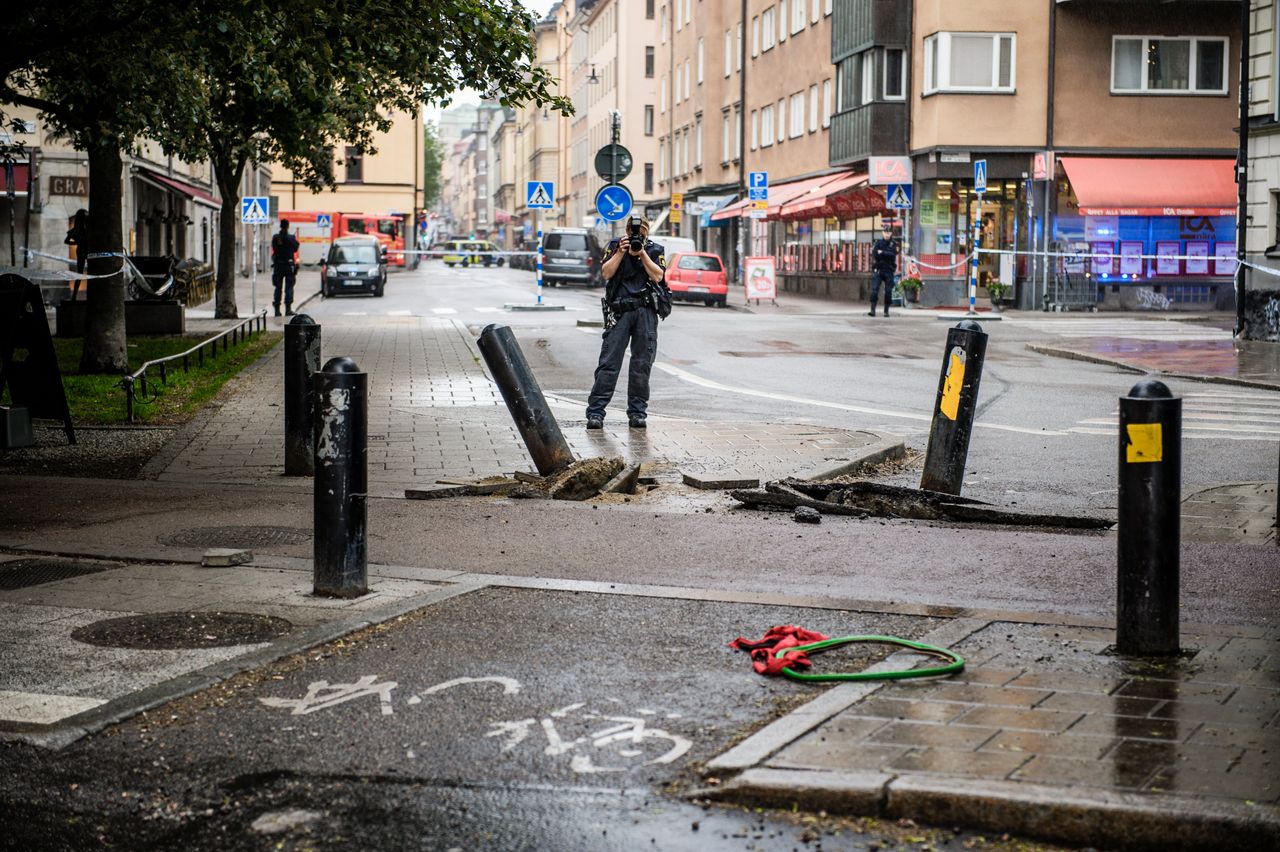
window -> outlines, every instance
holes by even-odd
[[[731,129],[729,113],[726,110],[722,115],[722,140],[721,163],[728,163],[730,159],[731,143],[730,133]]]
[[[811,0],[810,5],[811,9],[810,22],[816,24],[819,20],[821,15],[820,10],[820,5],[823,0]]]
[[[740,105],[734,108],[734,129],[733,133],[734,145],[734,157],[740,159],[741,157],[742,149],[742,111]]]
[[[701,271],[719,272],[723,271],[719,257],[707,257],[695,255],[683,254],[678,264],[678,268]]]
[[[667,7],[663,6],[660,11],[660,39],[661,43],[665,44],[667,40],[667,29],[668,23],[666,11]]]
[[[702,167],[703,162],[702,145],[703,141],[702,130],[702,121],[701,116],[696,118],[694,133],[694,166],[699,169]]]
[[[663,75],[660,86],[660,97],[659,110],[661,113],[665,113],[667,108],[667,77]]]
[[[785,116],[786,98],[778,99],[777,106],[777,142],[782,143],[786,137],[786,125]]]
[[[553,231],[545,235],[544,242],[544,250],[586,252],[588,248],[587,234]]]
[[[691,84],[692,72],[690,60],[686,59],[684,66],[684,99],[686,100],[690,98],[691,94]]]
[[[644,135],[649,136],[654,135],[654,120],[655,118],[653,105],[645,105],[644,110]]]
[[[774,18],[775,14],[773,6],[763,12],[761,18],[761,38],[762,52],[772,49],[775,45]]]
[[[794,138],[800,137],[804,132],[804,94],[802,90],[792,95],[790,99],[790,116],[791,114],[789,137]]]
[[[674,0],[675,4],[673,8],[673,12],[676,32],[681,31],[683,19],[682,8],[684,0]]]
[[[756,110],[752,110],[751,115],[751,135],[750,150],[754,151],[759,147],[760,133],[760,126],[759,115]]]
[[[787,23],[787,0],[780,0],[777,13],[777,38],[779,45],[786,40],[788,26]]]
[[[737,23],[736,42],[736,70],[741,71],[745,48],[744,43],[744,26],[742,22]]]
[[[818,127],[819,91],[818,84],[813,84],[809,90],[809,133],[817,132]]]
[[[697,82],[700,85],[704,82],[704,39],[700,37],[697,44],[696,62]]]
[[[652,46],[646,46],[645,51],[645,78],[653,78],[655,69],[655,48]]]
[[[358,183],[363,182],[363,153],[361,148],[356,146],[347,146],[345,149],[345,182],[350,183]]]
[[[905,50],[898,48],[886,48],[884,52],[884,99],[889,100],[905,100]]]
[[[667,150],[665,138],[659,142],[659,181],[665,181],[667,176]]]
[[[644,194],[651,195],[654,191],[654,163],[644,163]]]
[[[687,127],[682,136],[682,158],[683,173],[687,173],[690,167],[689,146],[689,139],[690,135]]]
[[[682,87],[681,86],[681,77],[683,70],[683,66],[676,65],[674,72],[672,91],[672,100],[673,106],[680,103]]]
[[[852,102],[851,81],[853,76],[851,65],[854,59],[847,59],[839,63],[836,67],[836,102],[835,107],[837,112],[843,112],[857,105]]]
[[[823,98],[822,128],[828,128],[831,122],[831,117],[833,110],[833,104],[832,81],[828,79],[822,82]]]
[[[1014,34],[984,33],[954,33],[944,32],[925,38],[925,80],[924,93],[989,91],[1012,92],[1014,87],[1015,38]]]
[[[655,18],[655,0],[646,0],[646,13],[645,15],[646,19],[651,20]]]
[[[733,69],[733,57],[732,53],[733,45],[733,38],[730,30],[726,30],[724,36],[724,46],[723,50],[724,66],[724,76],[729,78]]]
[[[875,88],[874,84],[875,78],[874,70],[875,66],[875,51],[870,49],[861,54],[860,67],[860,93],[858,105],[866,105],[875,100]]]
[[[752,57],[755,58],[760,53],[760,36],[761,34],[759,17],[753,17],[752,22]]]
[[[806,17],[805,0],[792,0],[791,17],[791,33],[795,34],[804,29],[806,23],[805,19]]]
[[[1112,93],[1151,94],[1227,94],[1227,38],[1198,38],[1113,37],[1112,77],[1111,88]]]
[[[833,0],[824,0],[824,16],[831,16],[833,9]]]
[[[691,23],[692,7],[693,0],[685,0],[685,24],[687,25]]]

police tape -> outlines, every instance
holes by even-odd
[[[909,255],[904,256],[906,260],[924,268],[934,270],[951,270],[963,268],[969,264],[973,257],[973,254],[968,254],[950,264],[938,265],[927,263],[917,257]]]
[[[387,250],[388,254],[400,255],[449,256],[465,257],[488,256],[535,256],[540,252],[532,251],[506,251],[500,250],[496,251],[464,250],[409,250],[392,248]]]
[[[1239,261],[1240,264],[1248,268],[1274,276],[1280,277],[1280,269],[1263,266],[1262,265],[1247,261]]]
[[[126,267],[136,275],[140,274],[124,252],[99,252],[87,255],[85,260],[108,257],[120,257],[124,262],[120,270],[114,272],[95,274],[65,270],[45,270],[27,267],[20,272],[21,276],[33,280],[47,280],[70,281],[109,278],[120,274],[125,271]],[[28,260],[35,257],[43,258],[74,266],[77,262],[76,259],[51,254],[24,246],[20,249]]]

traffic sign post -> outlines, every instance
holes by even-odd
[[[894,184],[886,187],[886,203],[888,207],[894,209],[909,210],[913,208],[912,187],[910,184]]]
[[[553,181],[528,181],[526,191],[526,206],[533,211],[533,224],[537,237],[536,276],[536,285],[537,289],[536,304],[542,305],[543,275],[543,237],[542,230],[538,222],[538,209],[552,209],[554,205],[555,194]]]
[[[979,254],[978,250],[981,238],[982,195],[987,191],[987,163],[986,159],[974,160],[974,188],[976,196],[976,208],[972,218],[973,228],[970,248],[972,260],[969,287],[969,316],[976,316],[976,292],[979,275]]]
[[[627,148],[615,142],[605,145],[598,150],[594,159],[594,167],[599,177],[611,183],[615,183],[629,176],[633,168],[633,157]]]
[[[241,199],[241,223],[251,226],[252,253],[251,270],[251,312],[256,314],[256,270],[258,262],[259,244],[256,231],[258,225],[270,223],[269,212],[270,202],[268,197],[256,196],[248,196]]]
[[[633,206],[633,199],[630,192],[625,186],[618,184],[610,184],[601,188],[596,195],[595,202],[597,211],[601,218],[612,223],[623,220],[630,212]]]

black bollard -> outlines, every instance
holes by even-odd
[[[313,500],[314,552],[313,578],[314,594],[337,597],[355,597],[367,592],[367,374],[361,371],[351,358],[330,359],[315,375],[314,418],[315,428]]]
[[[1179,650],[1179,574],[1182,402],[1160,381],[1145,380],[1134,385],[1127,396],[1119,400],[1119,477],[1117,547],[1117,651],[1122,654],[1147,656],[1176,654]]]
[[[538,384],[509,327],[491,324],[482,329],[478,343],[485,361],[532,456],[539,473],[546,476],[564,469],[574,462],[574,457],[554,417],[550,411]]]
[[[314,439],[313,434],[313,374],[320,369],[321,345],[321,327],[309,315],[297,314],[284,328],[284,402],[285,476],[309,476],[313,474]]]
[[[949,329],[920,488],[958,496],[961,492],[988,336],[976,321],[964,320]]]

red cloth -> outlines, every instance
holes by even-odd
[[[778,676],[783,668],[807,668],[812,665],[806,653],[802,651],[789,651],[778,657],[777,652],[782,649],[824,641],[829,638],[823,634],[792,625],[779,625],[770,628],[759,641],[753,641],[740,637],[729,644],[733,649],[749,651],[753,662],[753,667],[758,674]]]

